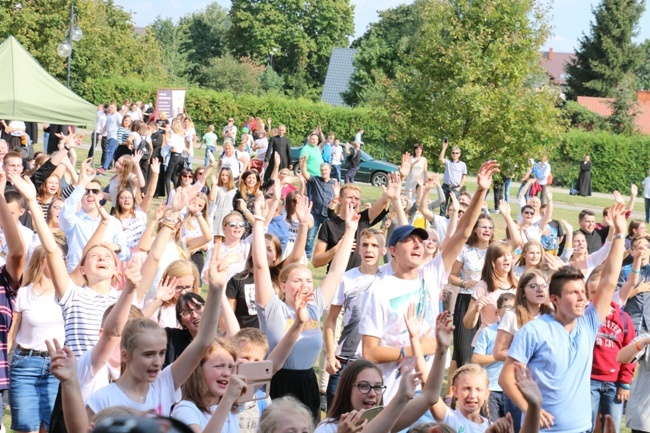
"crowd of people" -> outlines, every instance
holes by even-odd
[[[55,133],[57,148],[33,156],[11,149],[24,143],[0,141],[0,223],[2,227],[0,281],[0,392],[8,395],[13,431],[84,432],[91,428],[108,429],[125,416],[145,429],[147,413],[166,418],[169,425],[191,432],[366,433],[454,431],[463,432],[561,432],[620,431],[625,406],[626,424],[635,432],[650,432],[649,354],[650,240],[643,221],[629,219],[637,192],[634,186],[628,207],[617,191],[600,224],[591,210],[580,211],[577,231],[565,220],[554,220],[550,162],[531,160],[512,209],[509,200],[511,179],[495,161],[484,162],[476,173],[476,190],[467,189],[468,170],[459,148],[443,142],[437,167],[426,158],[421,144],[403,155],[397,172],[390,173],[378,199],[365,205],[353,175],[359,160],[363,129],[350,145],[317,127],[307,135],[294,177],[287,127],[250,116],[242,126],[231,117],[223,128],[210,127],[201,138],[185,113],[169,119],[144,103],[98,105],[98,123],[87,160],[76,164],[82,137],[66,131]],[[314,288],[314,268],[328,268],[319,288]],[[205,146],[205,164],[194,168],[194,152]],[[506,235],[497,239],[493,217],[503,219]],[[485,196],[494,186],[495,208],[488,207]],[[102,153],[95,169],[91,159],[101,146]],[[442,182],[431,171],[442,170]]]

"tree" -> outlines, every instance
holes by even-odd
[[[612,94],[613,100],[609,103],[613,113],[606,119],[611,126],[613,132],[617,134],[629,135],[634,135],[638,130],[635,120],[638,113],[638,108],[636,100],[636,90],[634,86],[635,78],[630,74],[624,77],[614,90]]]
[[[203,10],[188,15],[182,18],[178,26],[186,30],[186,37],[181,43],[180,49],[187,54],[187,60],[189,63],[189,69],[188,74],[194,80],[197,78],[200,67],[208,63],[212,58],[221,57],[226,54],[226,33],[230,26],[230,20],[228,16],[228,11],[216,2],[210,4]]]
[[[522,165],[528,157],[536,157],[549,151],[559,138],[561,127],[556,94],[546,88],[530,88],[528,78],[540,70],[538,50],[548,34],[546,11],[531,0],[447,0],[424,2],[417,8],[422,24],[413,42],[413,53],[406,58],[395,79],[387,84],[387,97],[384,106],[391,112],[396,136],[406,143],[418,141],[424,144],[430,157],[437,155],[442,137],[448,136],[451,143],[461,146],[470,166],[476,167],[485,159],[496,159],[510,166],[516,162]]]
[[[190,41],[189,39],[187,27],[183,25],[175,25],[172,19],[157,17],[151,27],[151,31],[160,45],[162,63],[166,70],[169,76],[173,81],[180,82],[186,81],[192,68],[189,57],[193,51],[186,49]]]
[[[637,70],[636,74],[638,78],[639,85],[639,89],[646,90],[650,90],[650,39],[646,39],[641,46],[642,54],[641,64]]]
[[[150,31],[142,35],[135,33],[131,15],[115,5],[112,0],[97,2],[75,1],[75,9],[83,35],[82,41],[73,43],[71,77],[71,88],[78,91],[89,80],[112,76],[118,71],[121,76],[160,79],[166,77],[161,67],[158,46]],[[44,68],[62,82],[66,82],[67,68],[67,61],[56,54],[57,45],[65,38],[69,25],[70,2],[57,0],[23,1],[21,9],[14,9],[15,2],[0,2],[0,39],[13,34],[19,41]]]
[[[232,23],[227,35],[227,45],[235,57],[248,57],[261,64],[268,63],[272,49],[278,50],[273,59],[273,69],[285,78],[285,83],[295,81],[297,86],[317,87],[323,84],[332,47],[347,47],[353,31],[353,7],[348,0],[314,0],[306,2],[298,0],[267,0],[262,2],[251,0],[233,0],[229,15]],[[305,76],[299,80],[291,79],[294,75]]]
[[[379,22],[370,24],[363,36],[353,42],[352,47],[358,49],[354,60],[355,72],[351,78],[348,91],[342,95],[346,104],[354,106],[362,102],[371,102],[381,95],[381,78],[395,79],[398,68],[402,65],[403,58],[412,52],[412,41],[417,32],[420,22],[417,9],[422,0],[417,0],[415,4],[402,5],[379,12]]]
[[[250,59],[242,59],[241,63],[229,54],[221,58],[215,58],[211,59],[208,65],[200,68],[199,81],[202,86],[219,91],[227,91],[235,94],[248,93],[252,94],[258,93],[260,86],[258,78],[263,71],[265,67],[254,64]]]
[[[572,99],[583,96],[610,97],[622,81],[639,67],[642,56],[640,48],[632,42],[632,38],[636,35],[638,30],[637,26],[644,9],[644,0],[604,0],[593,10],[595,21],[591,23],[591,31],[589,35],[583,34],[573,62],[567,66],[569,92],[568,96]]]

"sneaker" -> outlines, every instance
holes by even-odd
[[[320,410],[324,412],[327,412],[327,398],[325,393],[320,393]]]
[[[106,170],[102,167],[100,167],[96,169],[97,174],[100,175],[105,176],[106,174]]]

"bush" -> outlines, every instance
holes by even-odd
[[[592,189],[601,192],[611,192],[615,190],[628,191],[631,183],[639,184],[645,177],[649,167],[647,157],[650,152],[650,136],[625,136],[604,132],[590,132],[579,130],[569,130],[563,137],[562,141],[550,158],[554,179],[553,183],[562,186],[572,186],[578,176],[581,162],[587,154],[591,156],[592,164]]]
[[[228,117],[235,117],[238,127],[250,116],[273,119],[273,125],[277,126],[281,123],[287,125],[287,134],[294,146],[300,145],[315,126],[321,125],[325,134],[330,131],[334,132],[342,142],[352,141],[358,128],[364,127],[364,150],[375,157],[398,163],[404,144],[387,143],[390,131],[390,122],[387,114],[376,109],[336,107],[323,103],[300,98],[296,99],[270,94],[260,96],[243,94],[236,95],[193,87],[189,87],[186,96],[186,108],[195,123],[196,132],[202,135],[210,124],[214,124],[219,131],[227,122]],[[155,102],[157,88],[173,88],[174,86],[161,83],[147,82],[131,79],[120,78],[87,81],[81,95],[89,101],[96,104],[111,101],[121,102],[125,99],[148,101]]]

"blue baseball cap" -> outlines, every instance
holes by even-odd
[[[403,241],[407,238],[412,234],[415,234],[423,240],[427,240],[429,236],[426,230],[409,225],[403,225],[405,226],[400,226],[394,229],[389,239],[388,244],[389,247],[394,246],[398,243]]]

